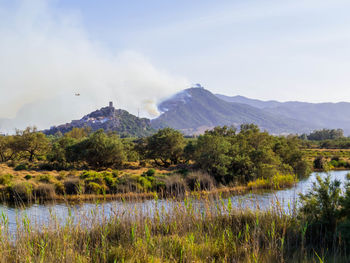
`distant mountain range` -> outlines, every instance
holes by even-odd
[[[346,102],[332,103],[312,103],[292,101],[287,102],[269,101],[264,101],[248,98],[241,96],[233,96],[233,97],[217,94],[216,95],[217,97],[227,102],[236,103],[242,103],[266,111],[264,112],[276,113],[287,118],[292,118],[304,122],[309,129],[319,129],[323,128],[334,129],[340,128],[343,129],[345,134],[350,135],[350,103]]]
[[[103,129],[106,131],[113,131],[117,132],[120,136],[125,137],[131,136],[136,137],[141,137],[150,135],[154,132],[149,119],[145,118],[139,118],[131,114],[124,110],[119,109],[115,109],[111,103],[109,107],[104,107],[89,114],[85,116],[79,120],[74,120],[69,123],[57,126],[54,126],[47,130],[44,130],[44,133],[48,135],[53,135],[59,132],[63,134],[72,130],[74,127],[79,128],[90,127],[94,131],[99,129]]]
[[[152,120],[152,126],[155,128],[171,127],[182,131],[186,134],[192,134],[201,133],[205,130],[216,126],[229,125],[239,126],[244,123],[252,123],[256,124],[262,129],[277,134],[288,133],[308,132],[317,127],[308,125],[302,120],[289,116],[287,117],[269,110],[265,110],[261,108],[250,105],[241,101],[234,102],[225,100],[205,89],[201,88],[191,88],[183,91],[166,100],[159,104],[158,108],[162,114],[157,118]]]

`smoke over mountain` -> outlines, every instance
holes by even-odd
[[[11,132],[15,128],[23,128],[28,125],[35,125],[41,128],[46,128],[51,125],[69,121],[73,118],[79,118],[86,113],[108,104],[108,101],[114,101],[116,108],[123,108],[136,115],[139,110],[141,116],[152,117],[155,113],[152,103],[188,86],[188,81],[181,77],[173,76],[162,70],[157,69],[143,55],[131,50],[110,50],[103,45],[90,39],[83,26],[77,14],[72,13],[64,14],[53,11],[47,3],[55,3],[39,0],[24,0],[10,7],[0,7],[0,94],[0,132]],[[1,120],[6,118],[14,119],[10,122]],[[77,92],[81,96],[74,96]]]

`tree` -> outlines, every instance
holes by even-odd
[[[0,136],[0,162],[5,162],[14,159],[18,152],[17,148],[15,147],[14,138],[13,136]]]
[[[89,137],[69,147],[68,148],[68,161],[84,161],[95,168],[109,167],[116,166],[121,166],[125,159],[126,158],[122,142],[117,135],[113,134],[108,135],[102,130],[98,130],[90,135]]]
[[[178,164],[183,155],[183,151],[185,146],[185,141],[183,135],[178,131],[171,128],[165,128],[158,130],[158,132],[151,136],[146,139],[145,149],[146,153],[146,157],[154,160],[157,165],[166,166],[173,164]]]
[[[52,144],[50,152],[48,154],[47,159],[52,162],[58,162],[62,164],[66,163],[69,157],[68,156],[67,150],[73,145],[78,142],[77,141],[77,140],[73,138],[66,136],[64,136],[52,141]]]
[[[37,156],[45,154],[49,148],[49,141],[45,134],[42,133],[37,131],[36,127],[27,127],[26,129],[22,131],[18,130],[16,131],[15,142],[14,141],[15,147],[20,150],[18,151],[24,152],[24,153],[28,158],[28,160],[32,162]]]
[[[344,138],[344,133],[342,129],[321,129],[323,130],[318,130],[314,131],[307,136],[308,140],[314,140],[318,141],[325,140],[334,140],[342,138]]]
[[[217,181],[223,181],[228,172],[228,167],[231,162],[232,158],[228,154],[230,150],[231,145],[226,138],[212,133],[208,132],[203,135],[199,136],[196,146],[194,155],[194,159],[196,163],[199,167],[207,172],[211,175],[214,176]]]

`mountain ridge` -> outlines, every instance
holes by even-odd
[[[350,115],[345,113],[350,113],[350,103],[345,101],[339,102],[328,102],[316,103],[293,101],[282,102],[274,101],[265,101],[239,96],[229,96],[218,94],[216,96],[228,102],[245,101],[246,104],[254,107],[258,107],[263,110],[270,112],[277,112],[281,115],[287,118],[293,118],[308,123],[308,125],[320,128],[330,128],[335,129],[339,128],[343,129],[346,134],[350,134]]]
[[[197,133],[197,129],[201,127],[207,127],[211,128],[216,126],[229,125],[239,126],[244,123],[255,123],[262,129],[266,130],[273,133],[294,133],[301,129],[304,133],[311,129],[304,129],[305,123],[290,118],[286,118],[270,112],[262,111],[261,109],[242,103],[224,101],[213,94],[209,91],[203,88],[190,88],[176,94],[172,97],[160,103],[158,107],[162,114],[157,118],[151,121],[153,128],[171,127],[180,130],[186,133]]]

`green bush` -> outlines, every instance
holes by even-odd
[[[151,190],[152,188],[152,183],[145,177],[139,177],[138,180],[140,190],[147,192]]]
[[[150,176],[154,176],[156,172],[155,169],[151,168],[152,169],[148,169],[145,173],[146,175],[152,177]]]
[[[24,163],[17,165],[14,169],[15,171],[28,170],[28,165]]]
[[[33,176],[29,174],[28,174],[24,176],[24,179],[29,180],[33,178]]]
[[[19,182],[21,183],[17,183],[11,186],[10,185],[8,189],[10,200],[15,201],[27,201],[32,199],[33,195],[33,186],[31,183],[27,182]]]
[[[89,182],[85,187],[85,193],[92,194],[101,194],[106,193],[106,187],[103,185],[98,184],[94,182]]]
[[[38,180],[41,182],[47,183],[51,183],[52,181],[52,176],[49,174],[43,174],[41,175],[40,175]]]
[[[13,175],[9,174],[3,174],[1,175],[0,176],[0,185],[8,185],[11,181],[11,180],[13,177]]]

